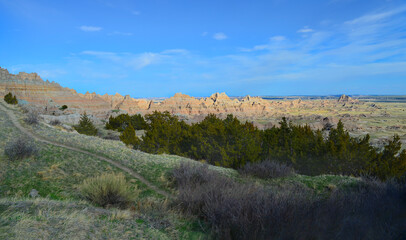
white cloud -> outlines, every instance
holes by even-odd
[[[232,92],[239,88],[245,93],[250,90],[255,91],[272,91],[273,84],[298,83],[298,85],[307,83],[322,86],[325,81],[325,90],[329,91],[330,82],[353,81],[358,84],[366,79],[377,86],[383,86],[382,82],[386,78],[393,77],[397,79],[406,75],[406,44],[404,40],[406,36],[406,21],[401,21],[405,17],[398,14],[377,22],[356,21],[357,25],[350,25],[346,22],[337,23],[325,26],[322,31],[315,31],[306,26],[300,34],[308,37],[286,37],[278,35],[273,36],[261,43],[251,45],[234,54],[220,55],[212,57],[191,53],[184,49],[171,49],[153,52],[123,53],[85,51],[78,55],[82,59],[90,60],[97,63],[95,57],[102,59],[101,63],[104,67],[100,71],[116,71],[122,73],[136,74],[161,84],[163,80],[167,80],[167,88],[179,86],[179,82],[184,81],[194,89],[205,89],[211,87],[216,90],[223,86],[227,89],[233,82]],[[353,19],[374,19],[370,17],[361,16]],[[206,35],[215,38],[212,32]],[[199,81],[204,82],[207,86],[200,85]],[[369,85],[366,91],[373,89]]]
[[[287,39],[283,36],[273,36],[275,37],[271,37],[270,40],[273,41],[282,41]]]
[[[134,15],[140,15],[142,13],[139,11],[132,11],[131,13]]]
[[[81,30],[87,32],[92,32],[101,31],[102,29],[101,27],[91,26],[87,26],[83,25],[78,28]]]
[[[297,32],[300,33],[310,33],[315,31],[307,26],[306,26],[304,27],[303,28],[298,30]]]
[[[207,36],[208,32],[204,32],[200,35],[203,36]]]
[[[221,32],[217,33],[216,32],[213,36],[214,39],[217,40],[224,40],[228,38],[227,35]]]

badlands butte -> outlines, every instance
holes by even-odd
[[[406,96],[356,96],[352,98],[345,95],[338,97],[309,97],[288,99],[278,98],[273,99],[247,96],[243,97],[230,97],[223,93],[215,93],[208,97],[197,98],[177,92],[173,97],[164,99],[143,99],[133,98],[128,95],[123,96],[118,93],[114,95],[90,93],[83,94],[69,88],[60,86],[57,82],[44,81],[38,74],[21,72],[17,74],[12,74],[6,69],[0,67],[0,94],[3,96],[9,92],[15,94],[21,104],[28,104],[35,108],[47,122],[56,119],[66,124],[76,124],[84,111],[90,114],[97,123],[102,124],[109,116],[123,113],[144,115],[156,111],[167,111],[190,123],[200,121],[208,114],[215,114],[222,118],[231,113],[241,120],[253,122],[258,127],[262,129],[271,127],[278,124],[282,117],[286,117],[295,124],[308,124],[314,129],[326,130],[335,125],[341,119],[349,132],[355,136],[369,133],[375,144],[379,145],[395,134],[400,136],[405,147],[406,139]],[[65,110],[59,110],[64,105],[69,107]]]

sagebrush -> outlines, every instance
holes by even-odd
[[[27,137],[20,137],[13,141],[9,142],[5,147],[4,153],[8,158],[10,160],[16,160],[21,159],[35,155],[38,153],[38,149],[32,142],[34,141],[31,139],[27,139]]]
[[[272,161],[268,161],[270,160],[256,163],[247,163],[243,168],[239,169],[239,172],[244,175],[248,175],[264,179],[270,179],[275,178],[286,177],[290,176],[294,174],[294,169],[286,164],[280,162]]]
[[[51,120],[49,123],[50,125],[57,126],[62,124],[60,120],[58,119],[53,119],[55,120]]]
[[[26,115],[26,118],[24,119],[27,124],[34,125],[39,123],[39,116],[38,112],[32,109],[28,111]]]
[[[273,189],[250,183],[241,183],[209,170],[201,171],[202,167],[191,165],[182,165],[174,173],[179,193],[175,203],[185,213],[194,215],[208,223],[211,227],[213,237],[220,239],[401,239],[406,232],[406,221],[403,216],[406,210],[406,185],[392,181],[385,182],[372,178],[362,180],[352,187],[333,190],[329,197],[316,196],[308,189],[302,185],[296,184]]]

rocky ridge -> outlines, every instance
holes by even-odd
[[[308,112],[317,109],[325,109],[334,115],[338,114],[337,109],[345,109],[345,111],[354,111],[361,103],[345,95],[341,96],[339,100],[319,100],[303,101],[299,99],[293,100],[271,101],[256,97],[246,96],[242,98],[230,98],[224,93],[215,93],[205,98],[197,98],[177,92],[173,97],[158,101],[147,99],[139,99],[133,98],[128,95],[123,96],[118,93],[114,95],[90,93],[81,94],[72,89],[63,87],[54,82],[44,81],[37,73],[27,73],[11,74],[5,69],[0,67],[0,95],[4,96],[9,92],[14,93],[21,102],[25,101],[39,108],[44,118],[51,119],[56,118],[62,122],[69,124],[75,124],[79,119],[81,113],[85,112],[100,120],[106,119],[110,116],[126,112],[130,114],[147,114],[156,111],[167,111],[189,122],[196,122],[201,120],[208,114],[215,114],[221,117],[232,114],[241,119],[255,122],[258,127],[267,128],[278,124],[281,117],[285,116],[293,120],[308,122],[315,129],[325,128],[335,124],[336,120],[322,121],[325,116],[317,115],[301,115],[302,112]],[[58,108],[66,104],[69,108],[63,111]]]
[[[72,89],[62,87],[57,83],[42,80],[38,74],[34,73],[27,73],[11,74],[5,69],[0,67],[0,94],[4,95],[10,92],[16,95],[18,99],[26,101],[33,104],[44,106],[48,110],[58,108],[59,106],[66,105],[71,109],[77,109],[90,112],[97,114],[106,113],[112,110],[122,110],[132,114],[140,113],[145,114],[155,111],[168,111],[173,114],[184,115],[206,115],[212,113],[216,114],[225,113],[237,113],[237,115],[252,115],[263,114],[269,111],[270,103],[262,98],[247,96],[241,99],[232,99],[224,93],[216,93],[206,98],[196,98],[180,93],[175,94],[174,96],[161,102],[155,102],[151,100],[131,98],[129,95],[123,96],[117,93],[114,95],[90,93],[81,94]]]

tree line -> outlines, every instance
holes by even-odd
[[[240,121],[230,113],[224,120],[213,114],[207,115],[203,121],[189,125],[182,121],[178,117],[167,112],[156,112],[145,115],[145,119],[140,115],[129,116],[125,114],[110,118],[106,124],[106,128],[122,131],[120,139],[125,143],[143,151],[156,154],[165,153],[188,157],[197,160],[204,160],[213,165],[238,169],[249,163],[271,160],[282,162],[292,166],[299,173],[309,175],[331,174],[360,175],[372,175],[384,180],[388,178],[400,178],[406,173],[406,150],[401,150],[401,142],[399,136],[395,135],[381,150],[371,145],[369,135],[360,138],[352,137],[344,128],[343,122],[339,121],[336,128],[332,128],[326,137],[321,130],[314,131],[307,125],[295,125],[283,118],[279,126],[264,130],[260,130],[251,123]],[[134,133],[134,129],[145,129],[143,139],[138,139]]]

